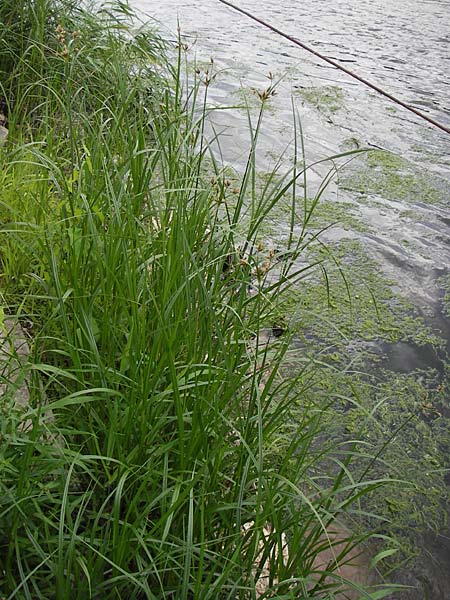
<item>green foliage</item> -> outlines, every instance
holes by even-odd
[[[329,401],[305,403],[309,382],[306,367],[287,377],[281,368],[292,339],[289,333],[269,346],[261,340],[261,326],[277,317],[285,293],[302,281],[315,267],[301,258],[313,239],[306,230],[318,200],[298,199],[296,184],[305,169],[297,166],[283,178],[269,177],[262,191],[257,190],[254,157],[270,88],[262,95],[259,116],[251,132],[251,150],[245,172],[233,190],[214,154],[209,159],[214,181],[204,175],[209,148],[204,136],[209,76],[186,81],[182,77],[183,47],[179,42],[174,66],[166,61],[162,42],[144,28],[137,31],[127,26],[128,8],[122,4],[96,15],[62,2],[43,1],[2,4],[1,20],[8,27],[3,42],[22,32],[17,45],[0,47],[1,70],[13,69],[3,88],[10,138],[0,152],[1,289],[5,313],[31,330],[31,356],[19,369],[31,397],[25,412],[14,405],[15,381],[2,374],[0,465],[0,589],[8,598],[253,599],[269,559],[265,598],[322,598],[356,587],[361,598],[381,598],[389,592],[384,585],[371,592],[339,576],[338,567],[368,535],[354,533],[336,542],[326,533],[359,513],[360,498],[386,482],[386,477],[353,479],[351,472],[357,448],[342,457],[339,445],[320,446]],[[280,255],[265,256],[257,246],[263,225],[286,192],[291,192],[290,230]],[[286,421],[301,401],[305,407],[287,436]],[[324,549],[335,551],[335,559],[318,569],[317,558]],[[289,540],[289,560],[282,560],[284,539]],[[295,228],[298,210],[303,207],[300,232]]]

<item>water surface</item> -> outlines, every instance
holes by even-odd
[[[210,100],[217,105],[232,105],[241,100],[240,87],[262,89],[267,86],[269,72],[281,78],[261,139],[260,170],[269,170],[292,137],[292,94],[296,99],[304,130],[308,160],[312,162],[343,150],[345,143],[351,140],[359,146],[379,147],[399,154],[438,181],[444,197],[450,198],[450,136],[275,34],[215,0],[134,0],[132,4],[159,22],[163,30],[175,37],[178,23],[192,51],[201,62],[214,57],[215,69],[221,72],[210,92]],[[239,5],[346,66],[446,125],[450,127],[450,3],[442,0],[396,0],[337,0],[331,3],[326,0],[239,0]],[[415,197],[404,199],[385,197],[370,199],[379,201],[364,204],[353,194],[359,205],[360,216],[370,224],[375,233],[358,237],[391,277],[397,281],[399,289],[426,313],[435,310],[440,296],[436,281],[450,266],[449,203],[439,204],[423,201],[423,190],[418,189]],[[216,111],[213,120],[216,130],[227,131],[220,142],[224,161],[238,169],[242,168],[249,140],[245,111]],[[338,110],[332,110],[302,101],[302,91],[311,88],[321,89],[342,89]],[[313,170],[309,181],[317,184],[325,171],[324,167]],[[414,219],[406,218],[408,211],[413,211]],[[344,196],[352,197],[351,189]]]

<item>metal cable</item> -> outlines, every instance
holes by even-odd
[[[300,47],[340,70],[399,105],[413,113],[448,134],[450,134],[450,129],[444,125],[392,95],[381,88],[356,74],[332,59],[325,56],[292,36],[285,33],[274,26],[264,21],[258,17],[226,0],[218,0],[218,1],[236,11],[241,13]]]

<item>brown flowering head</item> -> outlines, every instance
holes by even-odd
[[[63,26],[59,24],[57,26],[55,30],[57,39],[60,45],[65,45],[66,35],[67,32]]]
[[[257,91],[258,95],[262,102],[266,102],[269,98],[275,96],[277,92],[276,91],[274,86],[270,85],[269,87],[262,91]]]
[[[224,183],[227,188],[230,187],[231,183],[232,182],[228,179],[226,179]]]
[[[236,188],[233,188],[232,192],[234,195],[238,195],[240,191],[239,188],[235,187]]]

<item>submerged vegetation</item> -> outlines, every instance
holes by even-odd
[[[298,95],[307,103],[312,106],[325,115],[329,115],[338,111],[343,107],[344,93],[342,89],[336,86],[327,85],[316,87],[312,86],[301,88],[297,90]]]
[[[365,195],[376,195],[390,200],[408,202],[412,204],[441,204],[447,201],[447,184],[436,176],[431,177],[406,160],[388,151],[381,150],[368,153],[360,162],[357,169],[342,178],[340,188]]]
[[[420,433],[408,424],[420,409],[433,419],[431,403],[417,392],[411,405],[401,376],[381,401],[370,379],[351,379],[353,359],[339,343],[349,323],[340,321],[332,341],[317,318],[318,308],[348,307],[348,298],[361,299],[358,330],[366,340],[376,339],[369,286],[349,288],[344,277],[334,289],[318,278],[328,254],[319,240],[316,211],[326,182],[313,199],[305,196],[303,156],[294,155],[292,171],[282,176],[269,174],[261,191],[255,166],[258,140],[273,85],[260,92],[257,118],[250,130],[250,151],[244,174],[233,179],[211,150],[204,132],[214,65],[188,70],[182,41],[170,48],[144,26],[138,27],[125,3],[109,5],[94,13],[66,0],[5,0],[0,7],[0,106],[9,135],[0,149],[1,318],[0,485],[0,591],[7,599],[158,599],[355,598],[379,600],[393,589],[383,583],[383,564],[395,554],[398,545],[387,535],[386,523],[414,504],[414,519],[422,517],[401,466],[390,468],[397,458],[384,452],[405,411],[412,445]],[[267,225],[282,205],[289,227],[277,250],[263,245]],[[399,340],[398,313],[386,288],[382,307],[372,306],[394,342]],[[301,336],[321,338],[315,357],[305,353],[293,364],[291,351]],[[429,332],[412,315],[406,335],[415,341]],[[430,435],[427,439],[428,463],[443,476]],[[382,414],[384,430],[375,428],[373,402]],[[402,394],[404,402],[391,414],[390,401]],[[19,352],[17,342],[26,337],[29,352]],[[391,516],[377,503],[384,497]]]

